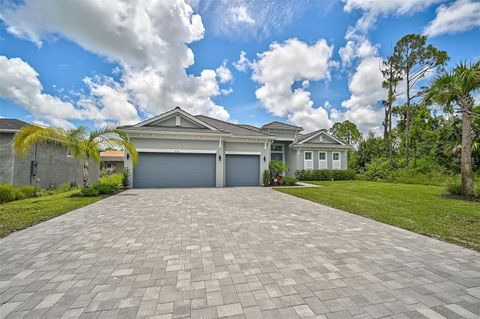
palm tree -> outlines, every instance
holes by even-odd
[[[470,196],[474,194],[473,188],[472,167],[472,123],[474,100],[472,94],[476,91],[480,91],[480,61],[472,64],[460,63],[450,72],[444,71],[435,78],[425,98],[429,101],[442,105],[447,111],[451,111],[455,107],[457,107],[462,116],[462,131],[461,154],[461,169],[462,189],[463,195]]]
[[[100,158],[100,149],[122,147],[131,155],[134,165],[138,159],[138,154],[134,146],[129,142],[126,134],[112,126],[107,126],[91,131],[84,127],[79,127],[75,129],[67,130],[60,128],[42,127],[33,125],[29,125],[21,129],[16,135],[13,142],[13,150],[16,155],[20,157],[25,157],[32,146],[38,143],[45,143],[58,145],[66,147],[70,155],[83,162],[83,187],[88,187],[89,163],[90,159],[99,162]]]

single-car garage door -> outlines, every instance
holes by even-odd
[[[198,187],[216,187],[216,158],[215,154],[177,153],[139,153],[138,162],[133,171],[133,188],[139,188]]]
[[[226,154],[226,186],[259,186],[260,182],[260,155],[240,155]]]

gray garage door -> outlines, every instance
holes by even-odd
[[[260,174],[260,155],[226,155],[226,186],[259,186]]]
[[[156,188],[179,187],[216,187],[216,158],[215,154],[158,153],[139,153],[138,164],[134,167],[133,178],[133,188]]]

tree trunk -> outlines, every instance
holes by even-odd
[[[87,159],[84,159],[83,172],[83,186],[84,188],[88,187],[88,183],[89,169],[89,158],[85,158]]]
[[[473,186],[472,167],[472,158],[471,154],[472,142],[472,117],[471,112],[473,105],[473,100],[470,96],[466,96],[461,98],[460,103],[462,115],[462,135],[461,158],[461,169],[462,191],[464,196],[473,196],[474,194]]]
[[[411,114],[410,107],[410,84],[409,73],[409,69],[407,69],[406,76],[407,81],[406,94],[407,95],[406,102],[406,117],[405,138],[405,167],[409,167],[410,153],[410,112]]]
[[[393,148],[392,135],[391,137],[392,131],[392,104],[390,104],[389,107],[389,119],[388,132],[389,130],[388,136],[389,152],[389,156],[391,163],[393,160]]]

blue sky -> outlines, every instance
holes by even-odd
[[[200,113],[235,122],[259,125],[272,120],[280,120],[304,126],[308,130],[327,128],[334,122],[348,119],[356,123],[363,131],[380,130],[382,117],[380,102],[384,97],[379,66],[382,58],[386,57],[398,39],[409,33],[427,34],[431,44],[449,53],[451,67],[460,61],[474,61],[480,58],[480,2],[472,0],[447,1],[437,0],[413,0],[371,1],[355,0],[333,1],[285,0],[273,2],[236,0],[152,1],[142,4],[130,1],[109,3],[102,6],[92,0],[53,1],[45,2],[26,0],[0,3],[0,68],[0,116],[57,126],[70,127],[77,125],[97,126],[107,123],[132,123],[170,109],[177,105],[193,113]],[[243,53],[243,63],[238,62]]]

